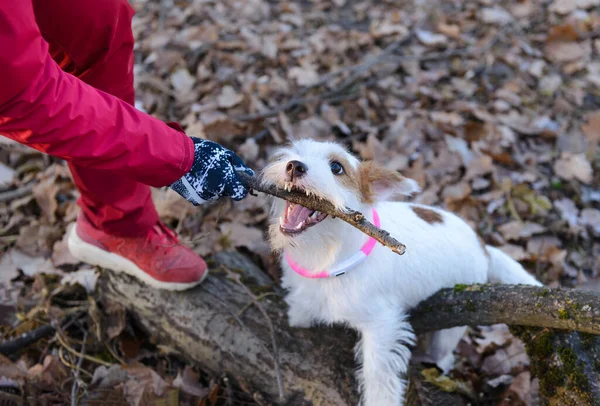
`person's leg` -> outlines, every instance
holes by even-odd
[[[108,0],[96,1],[74,0],[33,0],[37,21],[43,36],[49,43],[52,56],[66,72],[70,73],[98,89],[116,96],[130,104],[134,104],[133,63],[133,47],[134,43],[131,25],[133,10],[126,0]],[[143,235],[159,221],[153,204],[149,187],[119,175],[73,165],[69,165],[76,185],[81,193],[79,203],[84,213],[94,226],[110,234],[125,236]]]
[[[69,234],[68,247],[75,257],[85,262],[118,271],[126,272],[157,288],[183,290],[198,284],[207,276],[206,263],[190,249],[179,243],[175,234],[160,222],[152,201],[149,187],[128,179],[120,174],[89,169],[70,165],[74,180],[81,194],[79,203],[82,208],[75,229]],[[134,104],[133,69],[133,38],[131,26],[133,11],[126,0],[33,0],[36,19],[43,35],[51,46],[50,52],[61,68],[100,90],[114,95],[129,103]]]

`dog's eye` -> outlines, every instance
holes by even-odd
[[[336,175],[340,175],[344,173],[344,169],[342,165],[338,162],[336,161],[332,161],[330,164],[330,166],[332,173]]]

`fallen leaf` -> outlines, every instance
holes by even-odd
[[[33,276],[40,272],[60,274],[60,272],[55,269],[50,261],[42,257],[33,257],[25,254],[15,248],[11,249],[3,255],[0,261],[0,272],[1,280],[5,279],[8,281],[18,275],[18,270],[21,270],[26,276]]]
[[[209,394],[209,390],[203,385],[199,382],[199,376],[191,367],[187,366],[183,369],[183,374],[180,370],[177,375],[177,376],[173,382],[173,386],[179,388],[184,392],[196,397],[203,398]]]
[[[504,396],[506,398],[510,397],[511,403],[506,402],[501,403],[500,406],[509,406],[517,404],[521,404],[525,406],[534,406],[533,400],[531,396],[531,373],[528,371],[524,371],[515,377],[506,392]],[[518,403],[516,402],[521,401]]]
[[[186,200],[173,190],[169,188],[163,189],[158,189],[154,188],[151,190],[152,194],[152,199],[159,217],[164,220],[179,220],[185,217],[192,209],[188,201]]]
[[[575,0],[576,7],[583,10],[592,8],[600,6],[600,0]]]
[[[256,161],[260,153],[260,149],[255,139],[249,137],[242,145],[238,147],[236,152],[243,158],[246,163]]]
[[[57,387],[64,379],[70,375],[70,371],[65,366],[55,355],[46,355],[43,360],[43,364],[36,364],[28,370],[28,375],[29,379],[34,380],[38,386],[50,390]]]
[[[554,95],[557,90],[562,86],[562,79],[560,75],[556,74],[552,74],[542,78],[538,84],[539,92],[544,95],[549,97]]]
[[[79,269],[81,270],[64,275],[61,281],[62,284],[69,284],[71,285],[78,284],[85,288],[88,293],[91,294],[95,291],[96,284],[99,276],[95,269]]]
[[[305,65],[300,67],[293,67],[288,70],[288,77],[295,80],[299,86],[309,86],[315,84],[319,79],[319,75],[313,65]]]
[[[503,25],[510,23],[514,20],[511,14],[502,8],[500,7],[495,7],[491,8],[487,7],[481,9],[479,15],[481,20],[486,24]]]
[[[126,315],[126,309],[119,303],[114,301],[110,301],[105,305],[104,310],[106,317],[106,321],[105,325],[107,338],[110,340],[120,335],[123,330],[125,329],[127,320]]]
[[[219,139],[229,140],[236,135],[236,125],[228,116],[217,110],[212,110],[200,114],[200,119],[204,128],[204,133],[212,140],[221,140]]]
[[[482,337],[475,337],[474,340],[477,352],[481,354],[492,351],[498,348],[506,346],[512,338],[512,336],[507,326],[503,324],[498,324],[496,325],[479,327],[479,335]]]
[[[580,37],[575,27],[571,24],[564,24],[562,25],[554,26],[550,28],[546,41],[551,42],[559,41],[568,42],[576,41]]]
[[[590,42],[581,42],[583,43],[558,41],[547,44],[545,51],[546,55],[552,62],[559,63],[564,63],[588,59],[592,51]]]
[[[230,108],[235,106],[239,104],[243,101],[244,97],[243,95],[236,92],[232,86],[224,86],[220,94],[217,98],[217,102],[219,107],[224,108]]]
[[[33,186],[33,195],[44,216],[50,224],[54,223],[56,220],[56,211],[58,207],[56,196],[59,190],[59,185],[56,183],[54,178],[49,178]]]
[[[512,338],[509,345],[496,350],[493,354],[484,358],[481,368],[482,372],[488,375],[493,376],[513,373],[513,371],[522,369],[529,365],[529,359],[526,352],[524,344],[519,340]]]
[[[409,34],[409,30],[405,25],[388,21],[381,21],[379,22],[372,22],[370,26],[370,31],[371,35],[375,38],[380,38],[389,36],[393,35],[397,35],[403,38]]]
[[[0,162],[0,187],[6,187],[12,183],[15,175],[15,170],[4,164],[4,163]]]
[[[546,231],[546,228],[539,224],[530,222],[522,223],[518,221],[513,221],[502,225],[497,228],[506,240],[518,240],[522,238],[528,238],[535,234],[538,234]]]
[[[553,236],[535,236],[537,237],[530,238],[527,242],[527,252],[541,259],[548,260],[549,256],[561,251],[560,248],[562,245],[561,241],[557,237]]]
[[[508,244],[498,247],[498,248],[513,259],[517,261],[526,260],[529,256],[521,246],[509,244]]]
[[[165,393],[169,386],[154,370],[143,365],[132,365],[123,367],[128,376],[128,380],[123,385],[123,393],[132,406],[138,406],[142,405],[142,399],[149,395],[154,395],[160,397]]]
[[[421,370],[421,375],[423,376],[425,381],[432,384],[442,390],[446,392],[455,392],[457,388],[457,383],[447,376],[442,376],[437,368],[429,368]]]
[[[471,180],[477,177],[483,176],[493,172],[494,169],[493,160],[490,156],[486,155],[482,155],[471,160],[467,168],[467,171],[465,175],[465,180]]]
[[[67,227],[64,236],[62,240],[56,242],[53,247],[52,254],[52,262],[55,267],[60,267],[64,265],[76,265],[81,262],[73,256],[70,252],[68,245],[68,241],[69,235],[72,231],[76,223],[70,223]]]
[[[438,123],[450,125],[456,127],[464,124],[464,120],[462,116],[455,112],[430,112],[430,116],[433,121]]]
[[[186,94],[190,92],[195,84],[196,79],[186,68],[182,68],[175,71],[170,77],[171,84],[176,92]]]
[[[575,204],[572,199],[566,198],[561,198],[563,199],[558,199],[554,201],[554,207],[556,207],[560,214],[562,219],[566,220],[571,227],[576,225],[578,220],[579,212]]]
[[[416,35],[420,42],[427,46],[434,47],[442,46],[447,44],[448,40],[445,35],[433,33],[429,31],[421,30],[417,30]]]
[[[563,152],[558,160],[554,164],[554,171],[556,175],[565,180],[578,180],[586,184],[592,183],[593,175],[593,171],[590,163],[584,154],[574,154],[567,152]]]
[[[254,227],[250,227],[237,223],[231,223],[225,222],[218,225],[222,233],[227,239],[230,244],[235,247],[246,247],[252,251],[263,254],[267,254],[269,251],[269,247],[264,237],[263,231]]]
[[[471,187],[468,183],[464,181],[453,185],[449,185],[444,188],[442,195],[445,200],[447,204],[465,199],[467,197],[471,194]]]
[[[574,11],[577,6],[575,0],[554,0],[552,4],[550,5],[549,10],[550,11],[561,15],[565,15],[570,13]]]
[[[584,226],[591,227],[591,228],[596,236],[600,236],[600,210],[592,208],[586,208],[581,211],[580,219],[579,217],[579,223]]]
[[[600,110],[592,113],[588,114],[586,118],[586,123],[582,124],[581,129],[583,133],[591,142],[596,143],[600,143]]]
[[[437,26],[437,30],[441,33],[445,35],[455,39],[459,39],[461,33],[460,26],[455,24],[447,24],[443,22],[440,22]]]
[[[513,376],[505,374],[491,380],[487,382],[487,385],[495,389],[501,386],[505,386],[510,385],[514,378]]]

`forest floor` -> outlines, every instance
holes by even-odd
[[[372,159],[418,181],[424,190],[413,200],[449,209],[466,219],[487,243],[502,248],[546,285],[600,290],[600,0],[514,0],[377,2],[373,0],[236,1],[136,0],[134,21],[137,107],[163,120],[181,122],[188,135],[214,140],[238,152],[253,169],[261,170],[270,152],[291,137],[339,141],[364,159]],[[17,314],[0,305],[0,335],[7,340],[54,320],[70,319],[70,326],[9,358],[0,357],[0,394],[24,394],[47,404],[70,404],[72,391],[88,405],[109,394],[117,404],[149,405],[161,398],[169,405],[258,404],[240,389],[232,390],[226,378],[207,374],[182,362],[168,347],[143,336],[121,308],[99,310],[93,298],[95,270],[69,256],[63,236],[76,218],[78,194],[65,163],[3,139],[0,146],[0,283],[18,286],[18,291],[0,290],[0,298],[15,294],[28,310]],[[170,190],[152,190],[160,217],[202,256],[234,248],[249,256],[277,281],[280,273],[266,241],[267,205],[265,198],[249,198],[237,204],[227,201],[196,209]],[[511,336],[505,325],[470,329],[458,348],[457,363],[449,378],[472,405],[537,405],[537,382],[531,375],[523,344]],[[88,357],[77,366],[83,340]]]

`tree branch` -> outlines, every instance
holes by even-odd
[[[502,324],[549,328],[563,330],[571,330],[600,335],[600,294],[591,291],[552,289],[544,287],[505,285],[458,285],[452,289],[444,289],[419,304],[411,313],[411,323],[416,331],[423,332],[466,325],[483,325]]]
[[[374,238],[383,245],[388,247],[394,252],[400,255],[405,253],[406,247],[395,239],[386,231],[378,228],[366,219],[363,213],[347,208],[345,212],[336,209],[333,204],[325,200],[310,196],[294,191],[288,192],[273,185],[264,185],[259,178],[250,176],[238,171],[238,176],[248,188],[254,190],[274,196],[308,208],[312,210],[319,211],[327,214],[333,217],[337,217],[361,231],[367,235]]]
[[[297,397],[300,401],[285,403],[289,405],[301,405],[306,398],[316,403],[337,405],[357,404],[356,384],[353,380],[353,372],[356,366],[352,349],[356,339],[355,332],[339,327],[291,328],[285,315],[286,306],[277,293],[262,299],[260,311],[253,307],[241,312],[248,304],[247,291],[217,266],[211,268],[211,277],[198,287],[185,293],[155,290],[122,273],[104,272],[100,279],[98,292],[105,298],[118,301],[135,313],[137,319],[150,332],[210,372],[221,374],[226,372],[259,390],[270,399],[278,399],[280,392],[275,364],[272,359],[273,329],[276,335],[281,375],[287,398]],[[434,294],[411,312],[411,323],[417,333],[467,325],[473,326],[502,323],[534,327],[540,326],[555,329],[573,329],[600,334],[600,293],[526,286],[485,285],[470,287],[458,285]],[[258,279],[254,282],[248,282],[248,288],[256,295],[272,291]],[[231,271],[248,275],[244,269],[256,267],[248,258],[245,266],[236,255],[237,264]],[[229,267],[223,252],[215,261]],[[272,328],[265,323],[264,310],[271,320]],[[233,323],[232,319],[239,319],[239,323]]]

